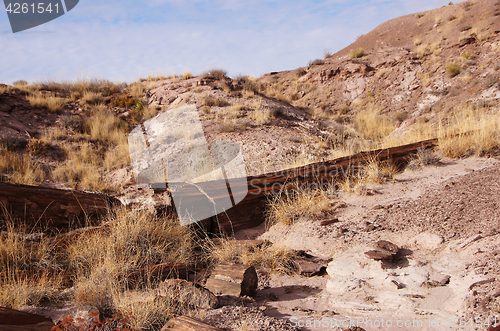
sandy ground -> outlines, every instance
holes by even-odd
[[[416,171],[407,170],[391,182],[371,185],[368,190],[372,195],[343,194],[338,197],[348,205],[336,212],[340,222],[321,227],[319,220],[304,220],[289,226],[276,225],[267,230],[263,227],[238,233],[236,237],[265,239],[330,260],[326,275],[312,277],[269,275],[256,299],[265,315],[287,319],[291,326],[305,330],[345,330],[355,325],[367,330],[485,330],[497,320],[500,324],[500,284],[498,278],[500,259],[500,214],[497,207],[500,202],[500,160],[493,158],[480,158],[472,157],[461,160],[444,159],[440,164],[426,167]],[[384,239],[397,244],[405,254],[395,263],[384,263],[370,259],[363,253],[373,248],[374,242]]]

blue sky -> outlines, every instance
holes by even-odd
[[[149,75],[181,74],[188,70],[197,74],[214,67],[226,69],[231,77],[240,74],[259,76],[267,72],[293,69],[306,65],[311,60],[322,57],[324,50],[335,52],[349,45],[361,34],[366,33],[381,23],[398,16],[431,9],[448,4],[449,0],[363,0],[354,1],[342,0],[175,0],[107,1],[81,0],[75,8],[61,17],[43,25],[13,34],[5,11],[0,12],[0,83],[10,83],[22,79],[31,82],[47,80],[73,80],[93,77],[128,83]]]

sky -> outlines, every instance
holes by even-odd
[[[268,72],[296,69],[317,58],[322,58],[325,50],[334,53],[355,41],[358,35],[367,33],[381,23],[399,16],[436,8],[448,4],[449,0],[222,0],[206,1],[202,0],[80,0],[77,6],[59,18],[28,30],[12,33],[6,10],[0,13],[0,83],[10,84],[18,80],[25,80],[31,83],[45,81],[72,81],[80,79],[97,78],[129,83],[146,76],[181,74],[189,70],[192,74],[197,75],[212,68],[221,68],[227,70],[229,76],[248,75],[258,77]]]

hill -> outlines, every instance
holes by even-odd
[[[0,84],[0,181],[63,190],[59,197],[70,191],[103,192],[123,203],[95,222],[95,215],[87,215],[68,228],[44,228],[42,216],[35,225],[26,223],[26,213],[50,211],[27,200],[23,215],[16,214],[5,199],[0,215],[0,306],[35,311],[60,322],[67,314],[83,315],[88,327],[98,316],[104,321],[134,328],[157,330],[176,315],[193,315],[216,327],[231,329],[292,329],[291,322],[320,320],[343,321],[350,319],[376,320],[449,321],[438,329],[451,331],[455,317],[471,324],[469,330],[487,330],[499,314],[498,259],[500,216],[497,212],[500,132],[500,1],[474,0],[396,18],[373,29],[346,48],[294,70],[266,74],[261,77],[228,77],[224,69],[211,69],[199,76],[183,75],[148,77],[128,85],[97,79],[72,82],[16,82],[11,86]],[[325,187],[304,187],[268,196],[265,224],[215,239],[178,225],[168,190],[161,194],[136,185],[129,154],[128,134],[147,120],[185,105],[195,105],[207,140],[237,142],[242,148],[247,175],[258,175],[359,153],[437,138],[435,149],[421,149],[400,164],[368,158],[356,175],[343,177]],[[163,283],[165,277],[175,274],[203,284],[214,266],[224,261],[256,265],[260,284],[255,299],[219,297],[221,308],[200,309],[190,298],[200,289],[194,286],[182,300],[177,297],[181,283]],[[70,214],[76,207],[57,201],[57,209]],[[397,327],[360,325],[368,331]],[[311,326],[310,330],[347,329],[336,325],[326,328]],[[192,128],[184,127],[182,134],[190,135]],[[67,316],[63,324],[77,323]]]

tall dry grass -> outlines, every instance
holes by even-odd
[[[30,103],[33,108],[47,108],[51,112],[56,113],[62,110],[67,101],[65,98],[58,97],[35,92],[27,96],[27,99]]]
[[[390,119],[380,114],[380,111],[373,106],[374,105],[369,105],[367,110],[358,114],[355,119],[355,126],[357,130],[363,138],[368,139],[374,141],[380,141],[386,137],[396,128]]]
[[[13,152],[8,150],[5,146],[0,145],[0,173],[4,173],[8,175],[10,182],[15,183],[29,185],[36,185],[42,182],[46,178],[42,165],[33,157],[26,153]]]
[[[249,113],[249,116],[255,124],[259,126],[262,125],[266,125],[271,123],[275,116],[274,111],[270,109],[256,109]]]
[[[209,241],[203,246],[207,253],[208,259],[212,264],[227,263],[240,263],[250,265],[263,267],[277,272],[283,274],[290,274],[297,270],[294,261],[295,253],[284,245],[278,245],[265,242],[257,247],[241,245],[237,245],[234,241],[225,239],[220,239],[216,245]]]
[[[33,233],[27,226],[23,225],[22,220],[13,219],[4,206],[0,206],[3,215],[0,219],[1,234],[0,239],[0,306],[14,308],[18,308],[25,305],[35,305],[57,299],[61,283],[57,277],[50,277],[42,271],[49,269],[58,269],[60,265],[54,246],[49,239],[43,236],[36,238],[37,234]],[[30,271],[41,272],[36,275],[25,273]]]
[[[443,155],[451,157],[461,157],[473,154],[480,156],[491,152],[500,146],[500,116],[497,110],[490,109],[469,107],[452,115],[449,119],[448,125],[441,127],[439,131],[439,144],[438,149]]]
[[[160,280],[148,273],[132,282],[126,281],[129,275],[147,266],[164,263],[191,263],[194,244],[193,233],[174,219],[155,215],[143,210],[128,210],[124,208],[111,213],[100,228],[93,232],[81,236],[64,246],[57,245],[49,238],[42,236],[34,241],[35,234],[8,215],[0,219],[3,231],[0,237],[0,306],[16,308],[26,305],[37,305],[56,301],[66,296],[61,278],[48,273],[49,270],[70,268],[75,271],[74,290],[70,296],[77,305],[94,307],[105,315],[109,315],[119,310],[134,315],[131,325],[134,329],[149,330],[159,330],[169,318],[185,313],[190,309],[187,305],[179,305],[178,300],[175,296],[157,297],[156,290]],[[24,275],[26,270],[40,271],[36,277]]]
[[[170,218],[156,216],[146,211],[119,209],[114,216],[110,216],[105,230],[83,238],[71,244],[68,248],[68,255],[69,265],[76,269],[75,292],[75,300],[82,305],[90,305],[104,312],[119,310],[130,312],[134,315],[136,326],[142,328],[154,322],[155,317],[149,315],[159,313],[157,309],[162,308],[163,318],[171,317],[172,312],[151,300],[140,300],[142,311],[129,296],[131,288],[125,276],[147,266],[163,263],[188,263],[192,257],[193,239],[190,230],[180,225],[178,221]],[[151,276],[138,286],[150,294],[158,284],[159,280]]]
[[[335,189],[333,185],[322,188],[314,183],[304,183],[302,187],[297,185],[292,189],[284,189],[279,193],[270,198],[267,218],[267,222],[271,225],[276,223],[291,224],[307,218],[317,217],[328,211],[335,197]]]

